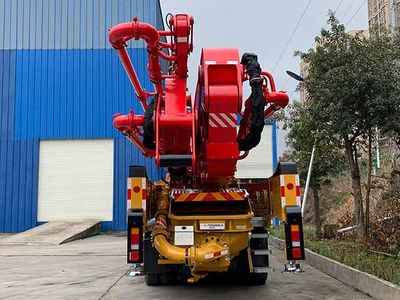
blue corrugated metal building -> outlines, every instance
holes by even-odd
[[[129,82],[115,52],[109,45],[107,29],[116,24],[129,21],[136,15],[140,20],[151,23],[159,29],[164,28],[159,0],[0,0],[0,232],[19,232],[36,226],[38,221],[38,195],[43,192],[44,198],[49,191],[45,181],[39,184],[41,173],[39,165],[43,164],[51,170],[51,163],[41,151],[41,145],[48,141],[91,140],[112,140],[113,154],[112,219],[101,223],[104,230],[125,230],[127,166],[131,164],[146,164],[150,178],[154,179],[158,177],[153,161],[144,159],[133,146],[112,127],[112,115],[117,112],[126,113],[131,108],[139,112],[140,110]],[[137,68],[139,77],[148,91],[152,89],[145,70],[147,54],[142,41],[131,41],[129,51]],[[46,155],[53,156],[50,146]],[[60,159],[69,153],[60,153]]]
[[[80,218],[94,218],[102,220],[102,230],[124,230],[126,226],[126,181],[129,164],[146,165],[149,177],[154,180],[161,178],[152,160],[145,159],[133,145],[112,127],[112,115],[117,112],[126,113],[132,108],[136,112],[141,112],[141,108],[116,53],[108,42],[108,29],[116,24],[129,21],[136,15],[141,21],[150,23],[159,29],[163,29],[163,20],[159,0],[0,0],[0,232],[20,232],[47,221]],[[148,80],[146,68],[147,54],[143,41],[131,41],[128,48],[139,78],[145,88],[151,92],[153,84]],[[277,156],[275,121],[272,125],[272,165],[276,166]]]

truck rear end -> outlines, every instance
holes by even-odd
[[[198,191],[190,189],[172,189],[168,182],[161,181],[153,184],[146,176],[143,167],[134,166],[130,167],[130,176],[128,180],[128,202],[131,206],[128,212],[128,263],[143,264],[147,285],[160,285],[174,282],[179,278],[185,278],[190,282],[195,282],[211,274],[220,273],[235,277],[250,284],[264,284],[271,270],[269,266],[268,231],[273,217],[278,217],[284,225],[286,240],[285,258],[290,261],[304,260],[304,247],[300,209],[298,176],[294,164],[280,163],[273,177],[263,180],[235,180],[228,189],[216,191]]]

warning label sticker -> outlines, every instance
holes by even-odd
[[[224,230],[225,228],[225,224],[224,222],[218,223],[214,222],[212,223],[206,222],[208,223],[200,223],[200,230]]]

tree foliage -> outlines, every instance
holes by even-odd
[[[315,49],[311,49],[306,53],[301,54],[302,59],[309,65],[309,73],[303,87],[307,90],[309,101],[313,102],[312,108],[314,118],[318,118],[319,124],[323,125],[323,131],[332,136],[348,136],[351,141],[364,134],[372,127],[377,126],[385,132],[391,131],[394,122],[398,125],[400,92],[399,88],[400,68],[398,64],[399,54],[399,49],[392,39],[387,36],[372,36],[368,39],[359,34],[353,36],[345,33],[345,27],[338,22],[334,15],[330,14],[328,22],[331,28],[327,30],[322,30],[320,36],[316,38],[317,45]],[[396,119],[388,120],[389,116]]]
[[[296,101],[290,105],[288,115],[283,123],[288,132],[287,139],[289,150],[286,154],[286,159],[296,162],[299,170],[299,174],[302,182],[306,182],[309,163],[310,158],[313,147],[315,146],[314,159],[312,171],[310,179],[310,186],[313,192],[314,204],[314,218],[317,238],[321,237],[320,199],[319,194],[320,187],[330,184],[331,178],[337,176],[343,172],[344,168],[344,157],[343,152],[338,145],[338,140],[333,139],[327,140],[320,137],[317,129],[317,125],[314,120],[310,117],[308,102],[302,103]]]
[[[360,144],[372,143],[372,133],[376,128],[383,134],[397,135],[400,127],[400,53],[397,41],[386,35],[372,35],[368,39],[360,34],[352,35],[346,33],[343,25],[338,22],[333,13],[330,12],[328,22],[330,29],[323,29],[316,39],[316,47],[305,53],[297,53],[308,65],[308,75],[302,85],[307,91],[307,113],[313,124],[320,145],[326,145],[328,152],[332,141],[335,145],[342,146],[345,153],[352,180],[356,222],[360,230],[360,235],[365,234],[363,200],[360,177],[359,160],[362,151]]]
[[[322,186],[330,183],[330,178],[340,175],[344,169],[344,154],[339,140],[334,138],[328,139],[323,137],[318,129],[318,125],[311,116],[309,102],[302,103],[295,101],[289,106],[288,115],[285,120],[284,125],[286,130],[288,130],[287,138],[287,143],[289,147],[289,151],[286,155],[288,159],[295,161],[298,166],[300,176],[304,183],[307,176],[309,162],[313,146],[315,145],[315,152],[312,175],[314,176],[313,188],[320,189]]]

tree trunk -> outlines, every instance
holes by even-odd
[[[311,187],[313,191],[314,205],[314,217],[316,233],[316,237],[317,239],[321,239],[322,235],[321,228],[320,207],[319,193],[318,191],[317,182],[314,174],[312,171],[310,181]]]
[[[364,234],[366,238],[368,235],[369,226],[370,220],[370,196],[371,188],[372,168],[372,132],[370,129],[368,137],[368,165],[367,184],[365,202],[366,209],[365,207],[365,223]]]
[[[321,239],[322,235],[321,229],[321,225],[320,206],[319,193],[317,188],[316,188],[314,184],[313,185],[312,189],[313,191],[314,205],[315,221],[316,237],[317,239]]]
[[[356,224],[358,228],[359,237],[364,237],[364,220],[363,205],[361,185],[359,166],[358,164],[357,149],[356,145],[350,141],[347,136],[344,138],[346,153],[350,169],[352,183],[353,193],[355,212],[355,218]]]
[[[359,167],[358,154],[358,150],[356,144],[354,144],[353,147],[355,167],[357,176],[357,191],[359,191],[358,201],[359,205],[358,212],[359,210],[359,222],[360,220],[359,229],[359,233],[360,237],[364,236],[364,220],[365,222],[364,216],[363,199],[362,194],[361,181],[361,177]]]

